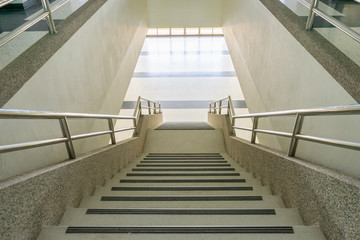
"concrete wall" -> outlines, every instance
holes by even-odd
[[[149,28],[164,27],[222,27],[222,0],[180,0],[182,1],[174,0],[148,0],[149,24]]]
[[[263,184],[270,186],[273,193],[282,196],[287,207],[294,208],[298,208],[301,215],[306,225],[319,225],[328,240],[340,240],[338,239],[350,240],[357,239],[360,234],[359,224],[360,214],[360,207],[359,203],[360,195],[360,182],[358,178],[350,177],[320,165],[296,158],[291,158],[284,154],[256,144],[250,144],[250,142],[229,135],[230,128],[229,121],[225,116],[210,114],[208,116],[209,123],[214,127],[223,129],[224,139],[228,153],[234,160],[238,162],[255,176],[261,178]]]
[[[109,0],[49,59],[6,104],[4,108],[69,112],[118,114],[144,41],[147,29],[147,0],[134,1],[130,0]],[[62,144],[0,155],[0,179],[2,179],[67,159],[65,147]],[[52,138],[61,136],[61,132],[57,121],[51,120],[34,120],[28,121],[20,120],[16,121],[0,120],[1,127],[0,144],[6,144]],[[73,134],[104,130],[108,128],[106,121],[73,120],[69,123]],[[109,136],[80,140],[75,143],[76,153],[82,153],[108,144]]]
[[[58,224],[66,208],[77,207],[83,197],[91,195],[97,185],[103,185],[106,180],[111,178],[115,173],[121,170],[124,166],[142,153],[147,130],[159,125],[162,121],[162,114],[147,116],[142,117],[139,126],[137,130],[138,136],[118,143],[117,145],[113,145],[84,155],[74,160],[70,160],[47,167],[13,178],[0,182],[0,239],[13,240],[35,240],[41,229],[41,226]]]
[[[260,1],[234,0],[224,0],[223,15],[223,30],[234,65],[249,109],[250,113],[269,111],[321,107],[338,105],[355,104],[356,102],[322,66],[306,50],[268,10]],[[360,176],[360,154],[356,151],[340,149],[302,141],[299,145],[297,156],[344,172],[356,176]],[[353,141],[357,141],[360,134],[359,117],[336,117],[331,119],[327,117],[310,117],[305,119],[304,133],[322,137],[327,137]],[[272,118],[260,121],[259,127],[281,131],[291,132],[295,119],[285,118]],[[288,139],[259,134],[258,136],[261,144],[287,152],[289,144]]]

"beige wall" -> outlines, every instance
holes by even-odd
[[[147,30],[147,0],[134,1],[130,0],[109,0],[84,25],[17,93],[3,108],[69,112],[118,114],[140,52]],[[64,144],[51,146],[13,153],[0,154],[0,179],[12,176],[60,161],[68,158]],[[33,120],[24,122],[23,120],[10,122],[5,119],[0,122],[2,126],[0,138],[0,144],[6,144],[44,139],[55,137],[61,137],[61,131],[57,120]],[[69,123],[73,134],[99,130],[108,130],[106,121],[92,121],[74,120]],[[75,146],[77,153],[85,152],[108,144],[109,136],[76,141]]]
[[[162,27],[221,27],[222,23],[222,0],[152,0],[148,0],[149,24],[149,28]]]
[[[236,0],[224,0],[223,17],[223,29],[233,62],[250,112],[258,112],[305,108],[324,107],[338,105],[355,104],[355,101],[306,50],[299,43],[263,5],[260,1]],[[340,170],[355,176],[359,176],[360,170],[359,153],[351,150],[343,150],[333,147],[327,147],[317,144],[300,142],[297,156],[301,157],[326,166]],[[357,141],[360,134],[359,118],[338,117],[331,119],[323,117],[319,118],[309,117],[305,119],[304,133],[324,137],[331,137],[340,139]],[[260,120],[260,126],[269,129],[291,131],[294,121],[289,119],[281,120],[272,117],[271,121]],[[288,152],[289,140],[277,137],[259,135],[260,143]]]

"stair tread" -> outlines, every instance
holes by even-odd
[[[162,207],[171,208],[218,208],[220,205],[224,208],[283,208],[285,207],[281,197],[272,195],[264,195],[262,201],[167,201],[143,201],[139,202],[135,201],[101,201],[101,196],[85,197],[81,203],[80,202],[80,207],[87,208],[100,208],[104,207],[111,208],[158,208]]]
[[[185,239],[194,240],[217,240],[221,239],[228,240],[265,240],[263,239],[272,240],[326,240],[321,231],[318,227],[293,226],[294,234],[162,234],[121,234],[121,239],[126,240],[143,240],[164,239],[181,240]],[[39,240],[46,240],[50,239],[55,240],[84,240],[82,239],[93,240],[103,239],[112,240],[118,240],[120,234],[65,234],[68,226],[60,226],[56,227],[44,227],[38,239]]]
[[[258,214],[236,214],[234,209],[226,212],[229,214],[209,214],[205,216],[202,214],[171,214],[171,212],[177,209],[169,209],[168,214],[161,212],[158,214],[86,214],[88,209],[80,208],[75,209],[68,209],[61,220],[61,225],[86,225],[90,226],[105,225],[139,225],[143,226],[152,225],[166,226],[183,225],[234,225],[234,223],[241,223],[241,225],[266,225],[270,226],[283,225],[301,225],[302,221],[297,210],[298,209],[276,209],[273,215],[256,213]],[[189,210],[185,209],[186,213],[189,213]],[[165,209],[159,209],[164,211]],[[220,211],[222,209],[216,209]]]

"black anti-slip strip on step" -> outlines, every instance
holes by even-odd
[[[121,182],[119,183],[236,183],[234,182],[241,183],[245,183],[246,181],[246,179],[124,179],[119,181]]]
[[[275,209],[88,209],[86,214],[124,214],[135,214],[164,215],[276,215]]]
[[[230,164],[137,164],[137,167],[229,167],[232,165]]]
[[[220,155],[220,153],[148,153],[148,155]]]
[[[132,171],[235,171],[235,168],[133,168]]]
[[[204,161],[192,160],[185,160],[181,161],[175,160],[166,161],[162,160],[142,160],[144,161],[140,161],[140,163],[148,164],[149,163],[227,163],[227,161],[225,160],[221,161],[202,160]]]
[[[103,196],[100,201],[263,201],[262,196]]]
[[[209,226],[173,227],[154,226],[144,227],[126,227],[128,226],[120,227],[71,227],[71,226],[67,228],[66,233],[120,233],[143,234],[196,234],[202,234],[221,233],[226,234],[224,233],[251,234],[292,234],[295,232],[291,226],[253,226],[249,227],[241,226]]]
[[[213,158],[223,158],[223,156],[219,155],[150,155],[147,156],[143,158],[184,158],[188,159],[195,158],[208,158],[212,159]]]
[[[252,191],[254,187],[112,187],[111,191]]]
[[[240,173],[127,173],[127,176],[131,177],[136,176],[240,176]]]
[[[146,157],[142,159],[145,160],[222,160],[225,158],[221,157],[152,157],[150,158]]]

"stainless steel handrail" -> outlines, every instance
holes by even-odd
[[[101,114],[71,113],[41,111],[34,111],[10,109],[0,109],[0,119],[47,119],[58,120],[60,125],[63,136],[51,139],[4,145],[0,145],[0,153],[16,151],[38,147],[62,143],[66,144],[67,151],[70,159],[77,158],[73,144],[74,140],[110,134],[112,144],[116,144],[116,140],[115,133],[132,130],[134,130],[134,135],[136,135],[136,131],[138,120],[142,114],[141,109],[141,102],[137,105],[133,116],[124,116]],[[109,130],[72,135],[70,129],[68,122],[68,119],[94,119],[107,120],[109,128]],[[114,120],[133,120],[133,127],[114,129]],[[138,100],[145,101],[151,104],[156,103],[152,112],[155,114],[161,113],[160,107],[160,103],[139,97]],[[150,110],[149,114],[152,114]]]
[[[50,0],[41,0],[42,6],[43,6],[43,10],[32,15],[30,19],[23,24],[18,27],[0,38],[0,47],[1,47],[7,43],[12,40],[25,31],[43,19],[46,18],[49,28],[50,33],[54,34],[55,32],[56,34],[56,29],[54,21],[52,17],[52,13],[61,7],[66,3],[70,1],[69,0],[65,0],[59,3],[51,4],[50,6],[49,1]],[[15,0],[7,0],[3,1],[0,1],[0,7],[2,7],[14,1]]]
[[[325,138],[301,134],[302,125],[306,116],[318,116],[351,115],[360,115],[360,104],[355,104],[353,105],[337,106],[321,108],[290,110],[270,112],[239,115],[235,115],[233,110],[228,110],[227,115],[229,115],[232,125],[232,130],[236,129],[248,131],[252,131],[251,143],[255,143],[257,133],[269,134],[284,137],[291,138],[291,141],[288,154],[290,156],[295,156],[297,148],[298,142],[300,140],[319,143],[334,146],[356,150],[360,150],[360,142],[354,142],[335,139]],[[292,132],[286,132],[262,129],[258,128],[259,119],[267,117],[283,117],[285,116],[295,116],[295,124]],[[221,106],[217,107],[217,103],[221,104],[224,101],[228,101],[229,105],[233,104],[230,96],[227,98],[216,101],[210,103],[209,113],[217,114],[217,109],[219,109],[219,114],[221,114]],[[235,126],[235,120],[249,118],[253,119],[253,124],[252,128],[239,126]]]
[[[15,0],[3,0],[1,1],[0,2],[0,8],[14,1]]]
[[[218,110],[219,114],[221,114],[223,108],[227,108],[227,115],[229,115],[231,123],[231,124],[234,128],[234,120],[233,116],[235,115],[235,112],[231,96],[229,96],[222,99],[210,102],[209,107],[209,113],[213,113],[216,114]],[[223,102],[227,102],[227,106],[226,104],[224,107]]]
[[[347,35],[352,38],[356,41],[360,43],[360,34],[353,30],[345,24],[341,22],[333,17],[320,10],[318,7],[319,0],[312,0],[311,4],[309,6],[309,3],[305,0],[296,0],[299,2],[303,5],[310,10],[310,11],[306,27],[307,30],[311,30],[313,27],[314,20],[316,15],[320,16],[322,18],[334,26]]]

